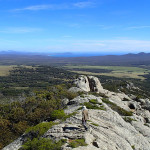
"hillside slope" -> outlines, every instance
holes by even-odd
[[[61,120],[55,120],[56,125],[55,125],[42,135],[41,138],[51,139],[57,141],[61,139],[66,139],[66,143],[60,148],[63,150],[69,150],[73,149],[78,150],[89,150],[93,149],[108,150],[149,150],[150,146],[150,103],[149,99],[135,99],[133,95],[126,95],[123,93],[116,93],[103,89],[99,80],[95,77],[90,76],[90,77],[81,76],[74,82],[77,87],[73,87],[69,90],[76,92],[81,91],[85,93],[83,94],[69,101],[70,100],[65,99],[63,100],[66,105],[65,114],[72,114],[74,111],[74,115],[70,115],[65,121]],[[82,105],[86,105],[88,109],[90,117],[88,123],[88,132],[82,126],[81,120],[82,116]],[[18,150],[25,142],[26,137],[24,133],[24,135],[3,149],[4,150]],[[86,144],[79,144],[79,147],[75,147],[77,146],[72,144],[76,139],[84,139]],[[30,138],[33,139],[35,136],[30,134]]]

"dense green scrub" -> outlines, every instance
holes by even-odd
[[[34,95],[32,96],[27,97],[25,100],[21,101],[14,102],[7,104],[0,104],[0,149],[8,144],[14,140],[19,136],[26,131],[26,129],[46,120],[49,121],[62,118],[67,118],[62,110],[64,106],[62,104],[61,99],[66,98],[72,99],[73,98],[77,96],[76,94],[69,92],[68,92],[67,88],[63,85],[55,85],[57,86],[52,86],[44,90],[35,91]]]

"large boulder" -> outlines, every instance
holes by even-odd
[[[91,92],[104,93],[104,90],[98,78],[93,76],[88,76],[88,77],[84,75],[80,75],[74,82],[74,83],[76,86],[77,87],[73,87],[69,89],[69,90],[73,92],[77,92],[81,90],[86,92],[90,92],[91,90]]]
[[[98,78],[93,76],[88,76],[89,83],[90,91],[99,93],[103,93],[104,90]]]
[[[88,78],[84,75],[80,75],[74,82],[74,83],[77,87],[78,88],[82,90],[82,91],[89,92],[90,90]]]

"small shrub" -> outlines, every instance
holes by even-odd
[[[133,145],[131,146],[133,150],[135,150],[135,146]]]
[[[112,102],[105,98],[103,98],[102,101],[110,106],[111,108],[112,109],[120,114],[120,115],[125,116],[132,116],[133,114],[133,112],[129,111],[128,111],[124,109]]]
[[[53,142],[51,139],[39,138],[41,139],[35,138],[33,140],[29,140],[22,146],[23,147],[19,149],[22,150],[60,150],[62,145],[66,143],[66,139],[65,141],[64,139],[57,142]]]
[[[51,114],[51,118],[52,120],[61,119],[67,115],[64,113],[64,110],[54,110]]]
[[[107,99],[107,98],[102,98],[102,101],[107,104],[114,104]]]
[[[76,92],[79,94],[77,95],[81,95],[80,96],[86,93],[87,92],[81,91]]]
[[[73,99],[78,96],[78,94],[73,92],[66,91],[65,95],[69,100]]]
[[[148,127],[150,127],[147,123],[143,124]]]
[[[45,123],[41,123],[35,126],[28,128],[25,133],[27,134],[28,133],[36,133],[33,135],[36,135],[35,139],[36,138],[42,136],[44,133],[54,125],[56,125],[56,123],[52,122],[43,122]]]
[[[80,107],[76,110],[81,110],[83,108],[81,107]],[[83,104],[82,103],[82,105],[83,105]]]
[[[85,139],[74,139],[76,140],[72,140],[69,144],[70,147],[75,148],[81,146],[87,146],[86,142],[85,144]]]
[[[89,102],[93,104],[98,104],[99,102],[98,103],[97,99],[91,99]]]

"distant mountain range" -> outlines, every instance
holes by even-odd
[[[0,55],[38,55],[36,54],[43,55],[49,55],[47,54],[46,54],[38,52],[31,52],[19,51],[10,50],[6,51],[0,51]]]
[[[64,57],[64,55],[72,55],[72,53],[56,53],[55,54],[60,54],[58,58],[56,55],[55,57],[54,53],[34,53],[25,52],[9,51],[1,51],[0,54],[0,64],[31,64],[53,65],[64,65],[68,64],[83,65],[118,65],[129,66],[146,65],[150,65],[150,53],[145,53],[143,52],[136,54],[131,53],[123,55],[114,55],[96,56],[90,56],[86,57],[86,55],[81,57]],[[62,58],[61,56],[62,54]]]

